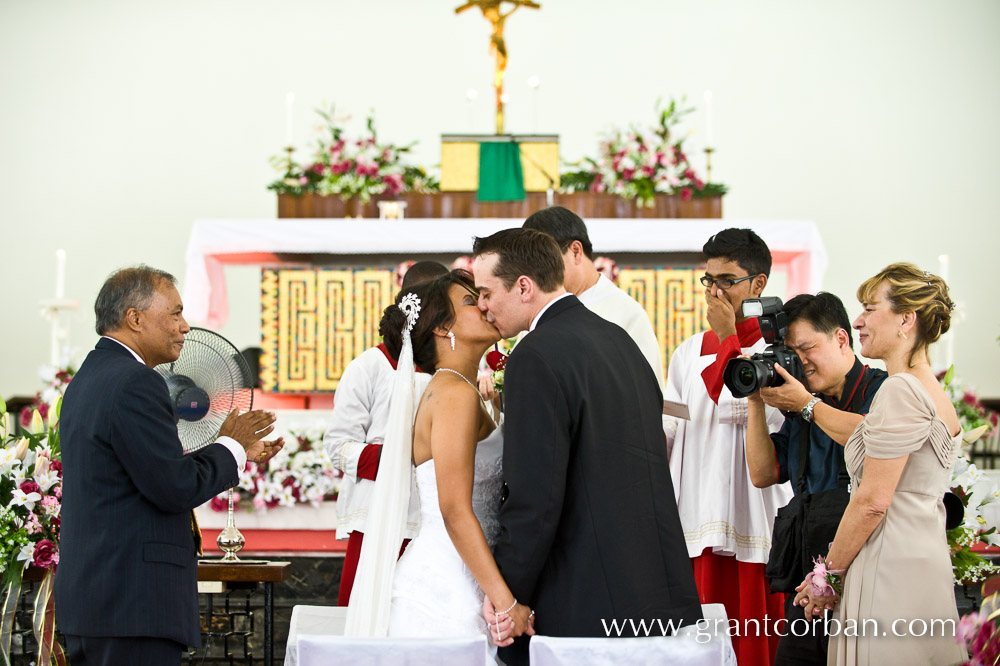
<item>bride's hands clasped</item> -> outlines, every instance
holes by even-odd
[[[517,603],[508,611],[497,611],[488,596],[483,598],[482,615],[489,625],[489,631],[494,644],[499,647],[505,647],[513,643],[515,638],[525,634],[530,635],[535,635],[533,624],[536,613],[528,607]]]

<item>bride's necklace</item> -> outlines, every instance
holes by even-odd
[[[453,369],[444,367],[440,367],[434,372],[437,374],[442,371],[450,372],[458,376],[468,384],[479,394],[479,390],[477,386],[470,381],[465,375],[458,371]]]

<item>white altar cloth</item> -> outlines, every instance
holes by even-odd
[[[473,236],[486,236],[503,229],[521,226],[523,219],[447,218],[391,220],[349,219],[195,220],[186,250],[186,270],[182,287],[187,320],[211,328],[221,328],[229,315],[223,268],[228,263],[283,264],[279,254],[407,254],[470,253]],[[586,222],[593,246],[600,255],[627,252],[656,253],[699,252],[710,235],[729,227],[751,227],[769,244],[776,265],[787,269],[789,293],[815,292],[820,290],[828,259],[816,224],[806,221],[758,221],[722,219],[701,220],[681,219],[591,219]]]

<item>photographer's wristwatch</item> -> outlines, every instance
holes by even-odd
[[[811,422],[813,415],[813,410],[816,404],[822,400],[818,397],[813,397],[801,411],[801,417],[807,422]]]

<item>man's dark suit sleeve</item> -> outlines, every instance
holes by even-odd
[[[114,409],[115,431],[110,441],[117,457],[142,496],[163,511],[173,513],[185,512],[202,504],[217,494],[219,479],[229,479],[226,483],[228,488],[238,483],[238,472],[233,454],[222,445],[213,444],[189,455],[183,455],[165,383],[158,374],[141,367],[122,383]]]
[[[508,496],[500,511],[501,535],[495,548],[495,558],[506,581],[515,597],[527,604],[532,603],[537,582],[555,537],[563,507],[570,450],[571,416],[563,388],[541,355],[529,349],[519,349],[509,360],[505,372],[504,476],[508,486]]]

